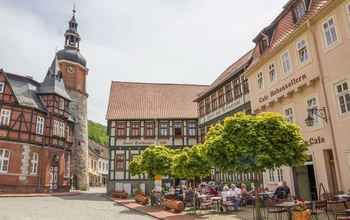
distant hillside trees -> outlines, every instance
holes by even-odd
[[[88,120],[88,138],[98,143],[103,145],[107,145],[108,144],[107,131],[107,127],[99,123]]]

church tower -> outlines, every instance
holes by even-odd
[[[64,35],[65,39],[65,48],[57,52],[57,57],[64,82],[69,95],[73,101],[70,104],[70,111],[72,114],[74,122],[74,135],[73,133],[74,142],[71,154],[71,169],[73,177],[73,183],[81,189],[84,188],[88,188],[89,183],[88,176],[88,145],[87,110],[87,101],[88,95],[86,89],[86,79],[88,72],[85,59],[80,52],[80,36],[77,30],[78,26],[75,16],[76,11],[73,8],[73,15],[69,22],[68,27]]]

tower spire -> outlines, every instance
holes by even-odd
[[[69,26],[65,33],[65,48],[69,48],[79,50],[80,34],[77,32],[78,24],[75,17],[76,13],[76,8],[74,3],[73,7],[72,12],[72,17],[69,22]]]

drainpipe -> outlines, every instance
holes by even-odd
[[[307,26],[311,33],[312,40],[315,47],[316,53],[316,58],[320,74],[320,76],[321,88],[324,95],[326,107],[326,115],[327,113],[331,132],[331,136],[333,144],[333,148],[335,152],[334,159],[336,163],[336,168],[339,174],[335,176],[337,176],[339,181],[338,183],[338,187],[340,187],[340,190],[343,190],[343,184],[340,170],[340,166],[338,156],[338,152],[335,135],[335,130],[333,124],[332,116],[330,112],[329,103],[329,101],[327,95],[326,88],[325,90],[324,73],[323,67],[321,64],[319,53],[319,48],[316,39],[316,35],[311,25],[311,23],[309,19],[307,22]]]

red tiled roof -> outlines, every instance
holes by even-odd
[[[316,15],[324,8],[333,1],[331,0],[311,0],[309,7],[304,16],[301,20],[294,24],[293,16],[293,12],[291,6],[297,0],[290,0],[286,5],[283,10],[269,26],[269,27],[274,26],[274,29],[271,41],[270,42],[270,46],[268,50],[263,53],[265,53],[277,47],[279,44],[285,40],[302,24],[308,19]],[[255,50],[254,58],[254,63],[259,61],[258,57],[260,56],[259,47],[257,43]]]
[[[215,81],[197,97],[197,99],[201,98],[217,88],[219,86],[235,74],[236,72],[237,71],[249,63],[253,55],[254,49],[252,49],[241,57],[235,62],[228,67],[223,73],[221,73]]]
[[[205,85],[175,84],[144,83],[112,81],[108,107],[106,118],[107,120],[116,119],[176,119],[197,118],[198,116],[196,103],[192,101],[199,93],[209,87]]]

